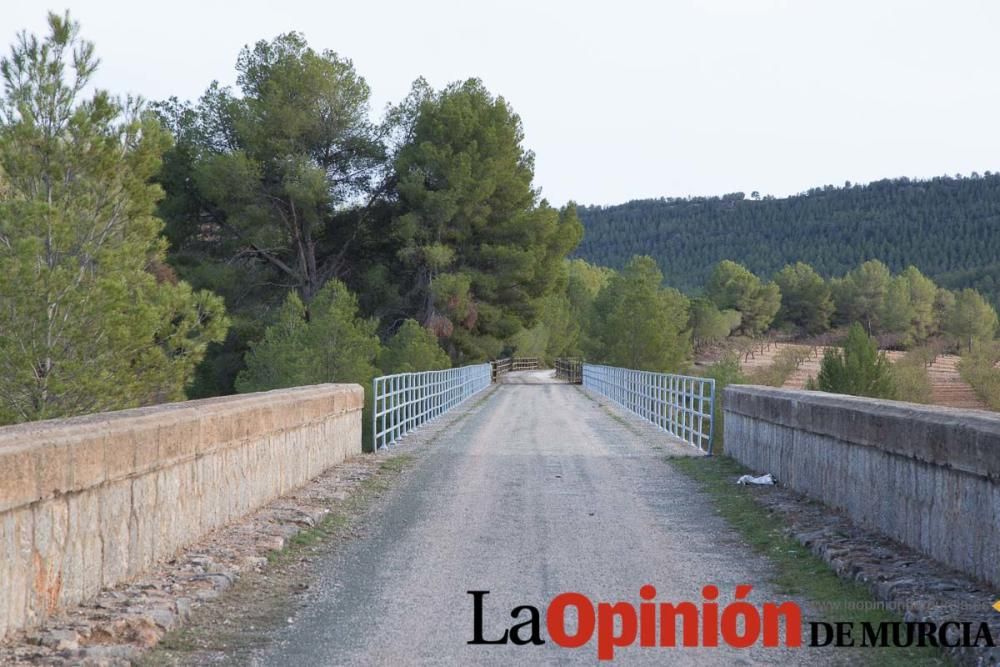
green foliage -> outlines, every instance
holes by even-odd
[[[991,410],[1000,411],[1000,362],[1000,344],[994,341],[986,342],[974,342],[972,348],[963,355],[958,364],[958,369],[961,376],[973,389],[980,398],[988,405]]]
[[[635,254],[652,255],[664,270],[666,283],[692,294],[701,289],[717,262],[727,259],[744,264],[757,275],[772,275],[788,264],[800,261],[811,264],[822,277],[840,276],[868,259],[878,259],[897,272],[913,264],[941,285],[951,289],[973,287],[996,305],[1000,304],[1000,236],[994,232],[1000,225],[1000,174],[988,173],[969,177],[939,177],[927,180],[887,179],[865,185],[823,186],[786,198],[747,199],[740,192],[719,197],[666,198],[632,201],[621,205],[580,207],[579,214],[586,231],[577,256],[602,265],[620,269]]]
[[[581,329],[579,321],[574,318],[569,299],[565,294],[557,293],[544,297],[538,323],[530,329],[522,329],[510,339],[511,352],[518,356],[543,358],[550,366],[557,357],[580,356],[580,337]]]
[[[262,339],[251,347],[246,360],[246,368],[237,376],[236,387],[240,393],[330,382],[353,382],[368,387],[377,373],[375,361],[380,350],[375,321],[359,318],[357,300],[340,281],[331,280],[317,293],[308,310],[296,292],[289,293],[273,324],[268,326]]]
[[[419,102],[408,141],[400,150],[394,162],[399,202],[392,228],[407,296],[406,310],[441,337],[453,360],[464,364],[499,354],[502,342],[538,323],[544,297],[552,293],[560,276],[565,255],[578,244],[582,231],[573,204],[559,211],[540,201],[532,187],[534,156],[524,148],[521,121],[504,99],[492,96],[477,79],[451,85],[439,93],[425,93]]]
[[[447,369],[451,367],[450,359],[437,343],[436,336],[414,320],[407,318],[378,354],[378,367],[383,374],[389,374]]]
[[[939,289],[931,279],[925,276],[915,267],[910,265],[899,276],[906,281],[909,294],[909,303],[911,310],[910,328],[909,332],[913,340],[924,341],[934,334],[940,321],[935,312],[935,303],[938,296]]]
[[[882,262],[870,259],[845,275],[843,279],[831,282],[836,308],[836,320],[841,323],[860,322],[864,327],[867,333],[871,335],[878,331],[884,319],[886,300],[891,281],[890,271]]]
[[[712,302],[704,298],[697,298],[690,301],[690,325],[693,343],[696,349],[719,342],[729,336],[740,324],[742,320],[741,314],[735,310],[720,311]]]
[[[236,64],[238,93],[213,83],[196,104],[171,99],[154,107],[177,141],[165,156],[159,179],[167,194],[158,211],[167,223],[165,232],[172,245],[171,263],[185,280],[223,296],[235,323],[225,343],[213,348],[190,391],[192,397],[234,392],[236,378],[251,343],[259,340],[290,288],[298,290],[306,305],[329,278],[353,271],[365,279],[365,298],[382,304],[391,301],[396,290],[361,268],[372,265],[371,256],[360,247],[370,225],[370,207],[354,206],[383,187],[384,129],[374,127],[368,119],[368,87],[349,61],[330,51],[316,52],[295,32],[242,49]]]
[[[819,334],[829,329],[834,307],[829,284],[810,266],[801,262],[797,262],[793,265],[787,265],[775,275],[774,281],[780,290],[781,298],[781,306],[775,318],[775,325],[779,327],[796,327],[809,334]]]
[[[544,326],[548,334],[548,339],[543,353],[537,355],[524,353],[523,356],[541,356],[551,365],[557,357],[573,357],[580,356],[581,352],[580,344],[581,324],[573,315],[573,307],[568,297],[564,294],[554,294],[543,298],[540,326]]]
[[[998,317],[996,312],[990,304],[974,290],[966,288],[955,295],[953,305],[949,308],[945,317],[944,330],[956,343],[971,351],[975,343],[991,341],[995,336],[998,325]]]
[[[912,349],[902,358],[892,364],[891,373],[896,391],[896,399],[904,401],[927,404],[932,402],[932,386],[928,372],[928,366],[933,363],[936,353],[935,349],[928,347]]]
[[[611,269],[592,265],[581,259],[574,259],[567,262],[567,277],[566,296],[569,302],[570,316],[579,326],[578,341],[567,352],[573,356],[580,356],[583,350],[590,349],[595,345],[590,338],[593,327],[592,323],[594,303],[600,291],[606,287],[614,273]]]
[[[662,287],[662,275],[651,257],[637,257],[632,259],[620,273],[613,276],[605,288],[596,296],[589,340],[590,349],[586,351],[589,359],[613,365],[636,369],[665,372],[676,372],[685,368],[691,353],[690,333],[686,328],[688,320],[688,300],[676,290]]]
[[[136,99],[117,99],[98,89],[89,99],[81,99],[97,66],[93,45],[79,38],[79,25],[65,16],[49,14],[49,35],[42,39],[22,33],[0,67],[6,86],[0,105],[0,297],[0,423],[59,417],[180,399],[209,342],[222,340],[228,325],[221,299],[178,281],[164,262],[165,244],[159,235],[162,224],[152,213],[163,191],[151,182],[170,139]]]
[[[830,349],[824,354],[820,370],[815,382],[810,384],[809,388],[828,392],[878,398],[896,398],[896,388],[893,381],[890,363],[883,352],[879,352],[875,340],[866,334],[864,329],[858,322],[850,327],[847,339],[842,350]]]
[[[899,335],[904,346],[913,343],[913,332],[911,326],[915,313],[911,300],[908,280],[903,276],[895,276],[889,282],[884,304],[880,317],[881,323],[880,330]]]
[[[243,49],[236,63],[239,94],[213,83],[196,105],[171,100],[157,106],[161,116],[178,138],[177,148],[168,155],[163,177],[169,196],[162,209],[169,222],[168,234],[182,253],[191,253],[203,261],[226,262],[240,257],[246,280],[256,284],[275,282],[295,287],[307,304],[326,281],[337,274],[356,232],[355,226],[337,216],[339,206],[368,193],[386,151],[368,117],[369,88],[350,63],[332,51],[314,52],[299,33],[288,33]]]
[[[706,286],[706,296],[721,310],[732,309],[741,313],[740,333],[750,336],[760,335],[769,327],[780,307],[781,295],[776,283],[763,284],[760,279],[741,265],[725,259],[714,268]]]

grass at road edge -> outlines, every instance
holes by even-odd
[[[668,459],[670,465],[697,483],[709,496],[718,512],[744,539],[753,549],[766,557],[774,567],[775,574],[771,583],[779,594],[797,597],[819,609],[840,604],[840,610],[820,615],[820,619],[828,622],[846,621],[874,623],[900,621],[900,616],[888,610],[876,608],[877,602],[862,584],[842,579],[819,557],[786,533],[784,524],[753,499],[754,488],[736,485],[735,480],[747,471],[736,461],[724,456]],[[937,648],[892,648],[849,648],[853,661],[882,666],[943,665],[952,664]],[[808,630],[804,627],[803,641],[808,643]]]
[[[387,491],[398,474],[414,461],[414,457],[409,454],[397,454],[383,461],[375,474],[362,481],[359,486],[345,501],[325,515],[315,526],[304,528],[290,538],[284,548],[270,552],[268,558],[270,565],[300,558],[303,551],[319,545],[341,533],[343,529],[349,525],[351,519],[364,509],[365,504],[374,496]]]

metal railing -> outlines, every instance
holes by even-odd
[[[492,370],[492,378],[493,382],[497,382],[499,378],[512,370],[513,363],[512,358],[507,357],[495,360],[490,362]]]
[[[439,416],[490,385],[491,381],[491,364],[479,364],[446,370],[396,374],[373,378],[373,405],[372,416],[373,451],[378,450],[394,443],[419,426]]]
[[[711,454],[715,390],[715,380],[710,378],[676,375],[589,364],[583,364],[583,386],[607,397],[628,410],[707,453]]]
[[[582,363],[580,359],[574,358],[556,358],[555,365],[556,377],[567,381],[572,384],[580,384],[582,381]]]
[[[502,376],[509,372],[527,370],[535,370],[542,367],[541,360],[537,357],[507,357],[491,361],[493,382],[496,382]]]
[[[532,370],[536,370],[542,367],[541,360],[537,357],[514,357],[512,360],[512,371]]]

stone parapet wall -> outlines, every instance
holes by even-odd
[[[811,392],[736,385],[725,390],[725,452],[756,471],[773,473],[781,483],[845,513],[854,521],[920,551],[945,564],[995,586],[1000,586],[1000,414]]]
[[[35,626],[54,611],[140,573],[206,533],[286,493],[348,457],[361,452],[363,391],[360,386],[330,384],[171,404],[0,428],[0,638],[13,630]]]

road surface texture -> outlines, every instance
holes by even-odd
[[[700,605],[702,586],[715,583],[728,603],[737,584],[753,584],[752,602],[785,599],[768,591],[769,564],[751,551],[713,511],[709,499],[664,461],[666,455],[693,455],[699,452],[578,387],[554,382],[546,371],[513,375],[421,453],[414,467],[372,518],[365,535],[319,562],[320,577],[300,611],[252,661],[259,665],[519,665],[596,663],[596,640],[578,649],[560,648],[547,638],[544,614],[551,598],[565,591],[580,591],[592,600],[640,602],[639,589],[645,584],[655,585],[660,602],[691,600]],[[616,650],[617,664],[814,664],[828,662],[831,655],[812,649],[671,649],[634,647]],[[483,625],[489,640],[513,624],[510,611],[521,604],[540,608],[544,646],[468,645],[473,633],[473,605],[468,590],[486,590]]]

